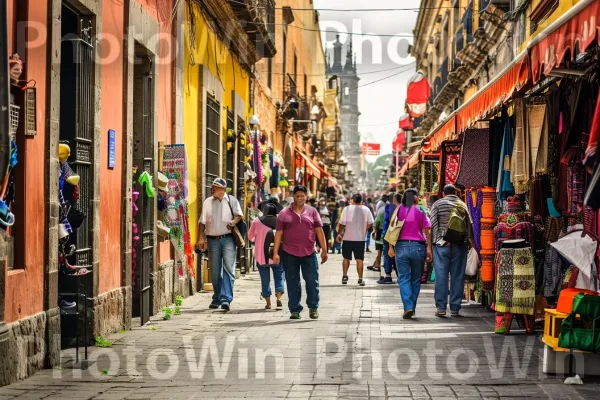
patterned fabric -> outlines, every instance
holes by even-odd
[[[460,163],[460,154],[462,146],[462,142],[458,141],[448,141],[442,143],[441,162],[440,175],[439,195],[441,198],[443,189],[446,184],[454,184],[458,175]]]
[[[490,152],[489,148],[491,140],[489,129],[470,129],[465,132],[462,153],[460,157],[460,171],[456,181],[457,184],[465,187],[485,186],[489,185],[489,156]]]
[[[547,163],[547,148],[545,145],[546,137],[543,137],[546,105],[538,105],[534,104],[527,106],[527,123],[530,146],[531,150],[529,154],[530,161],[530,165],[534,167],[536,172],[538,168],[538,157],[540,160],[540,166],[543,166],[542,170],[544,170]]]
[[[533,259],[531,248],[513,249],[506,249],[504,248],[500,250],[499,256],[496,291],[496,301],[495,308],[497,313],[506,313],[534,315],[535,309],[535,285]]]
[[[167,207],[163,213],[163,219],[166,226],[170,228],[170,238],[175,250],[178,265],[185,261],[191,276],[195,276],[194,256],[189,227],[189,222],[187,202],[187,162],[185,149],[185,145],[167,145],[164,152],[162,169],[164,174],[170,179],[167,185],[168,190],[166,199]],[[183,271],[181,267],[177,269],[179,277],[183,278]]]
[[[511,160],[511,168],[510,179],[514,187],[516,194],[521,194],[526,192],[528,188],[527,184],[530,174],[529,163],[530,159],[529,140],[529,136],[525,135],[524,103],[523,99],[515,99],[515,142],[513,152],[513,156]]]
[[[514,239],[524,239],[528,244],[533,245],[535,242],[535,226],[529,222],[520,222],[512,226],[506,223],[500,223],[494,228],[494,232],[496,241],[496,251],[500,250],[503,241]]]
[[[513,154],[514,140],[511,123],[510,119],[506,113],[504,113],[505,124],[504,127],[504,135],[502,145],[502,150],[500,159],[498,184],[497,186],[498,200],[504,201],[510,196],[514,194],[514,188],[511,182],[510,175],[511,177],[511,159]]]

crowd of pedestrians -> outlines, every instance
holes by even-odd
[[[436,316],[445,317],[449,306],[452,317],[460,317],[468,249],[474,245],[472,225],[468,209],[458,195],[458,190],[451,184],[443,188],[443,197],[431,203],[429,196],[421,196],[417,188],[408,188],[404,192],[384,194],[375,199],[357,193],[347,200],[333,198],[309,199],[309,190],[300,184],[292,189],[293,197],[281,203],[276,198],[260,205],[261,216],[253,220],[246,239],[253,244],[254,257],[261,280],[261,296],[265,301],[265,309],[271,309],[273,292],[277,309],[283,309],[282,296],[287,292],[290,319],[300,319],[303,309],[301,280],[304,280],[309,317],[317,320],[320,299],[319,276],[319,265],[327,262],[330,252],[343,255],[341,284],[348,285],[351,260],[356,261],[357,284],[365,287],[364,260],[372,242],[377,253],[373,265],[367,266],[369,270],[381,272],[376,284],[394,284],[392,273],[395,273],[404,312],[402,317],[409,319],[415,316],[422,282],[426,282],[430,274],[434,277]],[[213,183],[211,196],[203,203],[197,248],[208,253],[211,280],[214,292],[210,308],[229,310],[232,302],[235,277],[236,248],[241,246],[238,239],[243,213],[236,198],[227,194],[227,182],[218,177]],[[274,293],[271,286],[271,274],[274,286]]]

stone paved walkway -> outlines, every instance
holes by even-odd
[[[494,315],[479,306],[464,306],[464,318],[438,318],[434,316],[433,285],[423,286],[415,320],[403,321],[398,285],[379,286],[375,282],[379,274],[366,272],[367,287],[358,287],[356,273],[351,270],[349,286],[341,285],[341,257],[336,255],[321,267],[321,302],[319,320],[310,320],[306,309],[300,322],[289,320],[289,311],[263,310],[258,273],[254,272],[236,282],[235,299],[230,312],[208,310],[211,294],[202,293],[185,300],[181,314],[168,321],[157,315],[150,324],[109,338],[115,343],[111,349],[93,348],[89,357],[96,362],[87,370],[57,369],[41,371],[26,380],[0,389],[0,398],[39,399],[238,399],[242,398],[347,399],[498,399],[505,398],[568,399],[599,398],[600,386],[585,378],[585,386],[564,386],[562,377],[548,376],[542,372],[542,345],[539,336],[529,336],[517,330],[509,337],[494,335]],[[65,360],[73,355],[73,351],[65,351]]]

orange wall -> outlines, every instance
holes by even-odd
[[[24,174],[24,183],[26,196],[17,200],[24,204],[24,217],[15,223],[25,225],[25,265],[15,265],[15,270],[7,271],[6,288],[6,309],[5,319],[7,323],[36,314],[43,311],[44,291],[44,276],[45,262],[44,258],[45,240],[45,223],[46,219],[44,193],[44,178],[46,174],[46,159],[45,155],[46,143],[46,131],[45,127],[46,119],[46,47],[29,48],[27,54],[27,76],[20,79],[35,79],[37,91],[37,136],[26,140],[24,148],[19,150],[19,163],[16,168],[20,168]],[[34,7],[29,7],[29,20],[35,22],[47,25],[47,2],[41,2]],[[9,31],[14,27],[9,26]]]
[[[160,30],[162,38],[168,38],[160,41],[160,45],[159,56],[161,61],[158,66],[158,75],[159,75],[157,107],[158,113],[158,140],[162,141],[166,144],[171,144],[173,119],[172,111],[173,87],[173,68],[175,60],[174,53],[175,42],[172,33],[171,23],[169,19],[163,20],[159,11]],[[171,258],[171,245],[169,241],[163,241],[158,244],[158,251],[157,255],[158,263],[163,263]],[[159,4],[164,3],[169,11],[173,8],[173,0],[162,0]]]
[[[102,46],[102,59],[107,61],[102,63],[101,82],[100,172],[100,238],[99,259],[100,263],[99,280],[99,294],[121,287],[121,247],[122,199],[123,195],[122,186],[123,169],[122,160],[122,142],[124,131],[123,120],[125,105],[124,101],[123,52],[122,45],[123,41],[124,9],[123,2],[110,2],[103,2],[102,23],[103,33],[115,37],[117,41],[103,41]],[[108,129],[114,129],[116,138],[115,168],[111,170],[108,166]]]

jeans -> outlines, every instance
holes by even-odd
[[[370,247],[371,241],[371,237],[372,231],[368,231],[366,235],[366,248],[368,249]]]
[[[388,254],[389,248],[389,244],[388,242],[384,240],[383,243],[383,251],[382,249],[383,257],[384,270],[386,274],[391,276],[392,270],[396,270],[396,274],[398,275],[398,271],[396,269],[396,261],[395,258],[390,258]]]
[[[466,264],[468,251],[467,245],[455,246],[457,245],[449,245],[445,246],[434,246],[435,295],[436,306],[438,310],[446,310],[448,301],[448,280],[450,275],[450,310],[453,312],[459,312],[461,308],[461,304],[463,297]]]
[[[261,280],[262,291],[261,294],[264,298],[271,297],[272,293],[270,285],[270,279],[271,271],[272,269],[275,288],[275,292],[278,293],[279,292],[284,293],[283,265],[259,265],[258,268]]]
[[[208,249],[209,265],[214,293],[212,299],[212,304],[231,303],[233,299],[233,291],[235,276],[236,246],[232,236],[228,236],[220,239],[212,239],[208,238]]]
[[[316,253],[305,257],[299,257],[291,255],[281,250],[281,257],[285,273],[285,277],[288,290],[288,305],[290,312],[300,312],[304,309],[301,304],[302,290],[300,279],[300,270],[305,283],[307,299],[306,303],[309,308],[318,308],[319,304],[319,265],[317,259]]]
[[[421,286],[421,281],[426,255],[426,246],[415,242],[398,242],[395,247],[395,254],[398,277],[397,281],[400,290],[400,294],[405,311],[410,310],[415,310]]]

